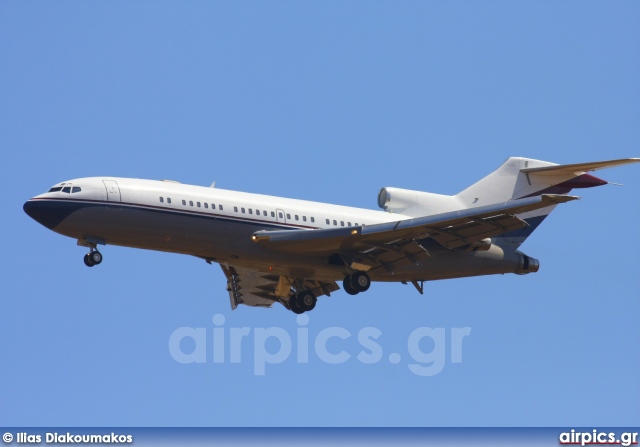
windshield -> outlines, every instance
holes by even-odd
[[[81,187],[77,186],[71,186],[71,183],[63,183],[59,186],[55,186],[49,189],[48,192],[49,193],[62,191],[64,193],[76,193],[81,192]]]

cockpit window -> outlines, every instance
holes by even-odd
[[[77,186],[72,186],[72,184],[70,183],[61,183],[60,186],[55,186],[49,189],[49,193],[62,191],[64,193],[76,193],[81,192],[81,187]],[[64,186],[67,185],[69,186]]]

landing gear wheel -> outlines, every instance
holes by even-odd
[[[98,251],[97,250],[93,250],[86,254],[85,253],[84,259],[83,259],[86,266],[91,267],[92,267],[101,263],[103,259],[103,258],[102,254]]]
[[[89,253],[88,253],[84,255],[84,261],[85,265],[89,267],[93,267],[95,265],[92,261],[89,255]]]
[[[352,274],[352,282],[354,289],[360,292],[364,292],[368,290],[371,284],[370,276],[365,272],[360,271]]]
[[[292,295],[289,300],[289,304],[290,310],[296,314],[301,314],[305,311],[298,307],[297,300],[297,295]]]
[[[310,311],[314,309],[317,302],[317,298],[309,291],[302,291],[297,295],[296,300],[296,304],[298,308],[304,311]]]
[[[343,288],[348,294],[352,295],[356,295],[360,292],[352,286],[352,275],[348,275],[344,278],[343,283]]]
[[[94,265],[98,265],[102,262],[103,258],[102,254],[98,251],[92,251],[94,252],[90,252],[88,256],[93,264]]]

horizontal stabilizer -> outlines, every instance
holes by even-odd
[[[640,158],[629,158],[625,159],[621,159],[605,161],[562,165],[558,165],[539,167],[521,169],[521,172],[528,174],[555,175],[568,174],[579,175],[586,172],[593,171],[605,168],[627,164],[640,162]]]

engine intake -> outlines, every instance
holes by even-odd
[[[391,187],[385,187],[380,190],[378,197],[378,206],[388,212],[404,214],[411,216],[421,216],[442,213],[466,208],[460,204],[455,196],[451,196]]]
[[[467,250],[470,251],[486,251],[490,249],[492,245],[492,242],[490,238],[485,238],[478,241],[473,242],[468,246]]]

